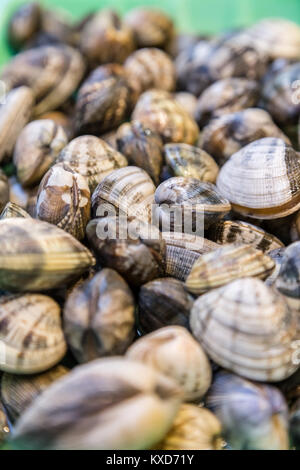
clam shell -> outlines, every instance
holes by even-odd
[[[280,271],[276,280],[276,287],[286,298],[291,307],[298,308],[300,307],[300,242],[295,242],[286,248],[283,254]]]
[[[31,374],[45,371],[60,361],[66,352],[66,344],[61,326],[60,311],[59,305],[49,297],[37,294],[23,294],[25,295],[9,296],[0,297],[0,325],[1,355],[0,370],[12,373],[21,374]]]
[[[0,163],[9,159],[13,151],[18,135],[29,120],[31,116],[33,108],[34,100],[32,92],[28,87],[20,86],[20,87],[7,93],[5,96],[3,104],[0,104]]]
[[[265,280],[265,284],[269,286],[273,286],[279,274],[284,254],[286,248],[279,248],[268,252],[269,257],[270,257],[274,260],[275,264],[275,268],[272,274]]]
[[[218,289],[212,291],[198,298],[194,304],[191,312],[190,325],[194,336],[199,340],[211,359],[219,365],[246,378],[267,382],[275,382],[283,380],[292,375],[300,367],[293,362],[294,350],[291,345],[297,338],[297,313],[290,310],[284,298],[277,292],[272,290],[261,281],[254,278],[247,278],[234,281]]]
[[[23,188],[17,179],[15,175],[9,178],[9,196],[10,202],[19,206],[24,210],[28,210],[28,206],[30,205],[33,198],[35,197],[38,190],[38,186],[33,188]]]
[[[195,121],[178,102],[173,99],[172,95],[162,90],[150,90],[141,95],[134,110],[132,118],[140,121],[154,131],[160,134],[165,143],[185,143],[193,145],[196,141],[199,135],[199,130]]]
[[[68,99],[76,89],[84,73],[84,63],[81,55],[77,50],[65,45],[59,45],[55,46],[43,46],[27,50],[17,55],[4,69],[0,78],[6,85],[9,90],[16,87],[23,85],[30,87],[34,95],[36,102],[34,112],[36,116],[52,110],[56,109]]]
[[[123,124],[118,130],[116,136],[117,147],[121,153],[125,155],[128,158],[129,164],[138,166],[146,171],[156,184],[158,184],[163,162],[163,143],[161,137],[157,133],[152,131],[141,123],[137,121],[131,121],[133,122]]]
[[[296,212],[300,206],[300,190],[299,155],[281,139],[265,138],[249,144],[231,157],[222,168],[217,179],[217,187],[221,194],[231,202],[233,210],[240,214],[259,219],[277,219]]]
[[[91,192],[95,189],[98,184],[109,174],[114,170],[123,167],[127,165],[127,159],[122,155],[101,139],[91,135],[85,135],[73,139],[61,152],[58,158],[58,162],[64,162],[73,170],[86,178]]]
[[[67,137],[62,127],[57,125],[53,120],[37,120],[27,124],[19,135],[14,150],[13,160],[17,170],[17,175],[19,180],[23,186],[32,186],[38,184],[44,175],[55,161],[60,152],[68,143]]]
[[[90,191],[86,179],[78,173],[74,171],[64,163],[58,163],[49,170],[41,181],[37,197],[36,210],[36,217],[41,220],[51,223],[65,230],[79,240],[83,239],[85,235],[85,229],[90,217]]]
[[[8,179],[3,171],[0,168],[0,212],[8,202],[9,200],[9,183]]]
[[[19,418],[35,399],[55,381],[67,374],[68,370],[63,366],[59,365],[48,371],[35,375],[24,376],[7,373],[3,374],[1,382],[1,394],[4,405],[8,412],[10,418],[15,421]]]
[[[243,109],[251,108],[257,104],[259,96],[259,87],[258,82],[242,78],[226,78],[216,82],[204,90],[199,99],[194,113],[195,119],[200,126],[206,125],[210,121],[215,118],[227,114],[240,111]]]
[[[180,404],[180,392],[173,381],[163,376],[148,366],[124,358],[104,358],[78,367],[65,377],[59,380],[42,393],[18,421],[14,434],[15,442],[22,442],[25,447],[56,449],[148,449],[163,438],[171,426]],[[87,431],[82,433],[83,427]]]
[[[260,250],[256,250],[253,246],[240,244],[231,244],[222,247],[210,253],[204,255],[195,262],[187,279],[185,285],[189,292],[199,295],[208,291],[222,286],[234,280],[245,277],[256,277],[264,279],[270,275],[275,267],[274,261]]]
[[[186,92],[178,92],[173,95],[173,96],[175,100],[180,106],[184,108],[187,113],[192,117],[194,117],[197,106],[197,99],[193,94]]]
[[[22,5],[15,11],[10,19],[8,27],[8,36],[10,44],[14,47],[18,49],[28,42],[34,35],[38,30],[40,25],[41,13],[40,5],[34,2],[29,2]]]
[[[210,386],[212,377],[211,367],[206,355],[199,344],[185,328],[178,326],[169,326],[160,329],[137,340],[127,351],[126,356],[131,359],[141,362],[150,366],[167,376],[173,379],[184,390],[184,399],[187,401],[199,399],[205,394]]]
[[[110,269],[104,269],[89,280],[88,280],[71,292],[64,307],[64,329],[67,341],[79,363],[87,362],[102,356],[122,355],[132,342],[135,335],[134,325],[135,321],[135,307],[133,295],[126,283],[118,273]]]
[[[260,109],[252,108],[229,114],[227,114],[215,119],[204,128],[200,138],[199,145],[216,159],[219,164],[223,164],[235,153],[250,143],[266,137],[280,138],[290,145],[290,141],[275,124],[272,120],[271,116],[265,111]]]
[[[172,20],[170,17],[160,10],[152,8],[139,7],[131,10],[124,18],[125,24],[133,31],[135,40],[138,47],[163,47],[167,45],[173,34],[174,25]]]
[[[72,121],[70,116],[62,112],[58,111],[51,111],[53,112],[48,112],[43,114],[39,116],[39,120],[45,119],[46,120],[51,120],[55,122],[57,126],[61,126],[63,129],[68,138],[68,141],[72,139],[73,137]]]
[[[205,408],[190,404],[183,404],[180,408],[172,427],[161,443],[154,447],[157,449],[162,450],[178,450],[221,450],[223,447],[223,441],[221,437],[221,423],[215,415]]]
[[[244,221],[233,220],[224,220],[211,227],[208,237],[218,244],[241,243],[253,246],[253,247],[266,253],[284,247],[284,244],[277,238],[273,235],[268,233],[261,228]]]
[[[166,162],[173,171],[175,176],[189,177],[196,178],[203,182],[215,183],[219,170],[218,166],[212,157],[202,149],[185,144],[167,144],[164,148],[165,158]]]
[[[0,289],[6,290],[29,291],[38,291],[56,288],[78,277],[96,263],[89,251],[75,239],[71,235],[51,224],[29,218],[15,218],[0,220]]]
[[[9,202],[8,202],[4,208],[0,215],[0,220],[4,219],[13,218],[30,218],[30,215],[22,208],[16,204]]]

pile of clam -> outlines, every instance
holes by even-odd
[[[172,19],[163,12],[145,8],[132,9],[124,18],[107,9],[89,15],[76,24],[34,3],[21,6],[9,20],[8,41],[16,53],[0,74],[5,90],[0,107],[0,441],[5,447],[32,449],[164,449],[300,449],[300,127],[300,27],[283,19],[265,20],[245,29],[214,37],[177,33]]]

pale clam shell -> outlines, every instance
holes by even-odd
[[[115,150],[103,140],[91,135],[85,135],[73,139],[60,153],[57,161],[65,163],[76,172],[86,178],[91,192],[93,192],[97,185],[109,174],[114,170],[122,167],[127,166],[127,159],[120,153]]]
[[[187,111],[190,116],[194,117],[196,111],[197,105],[197,99],[193,94],[186,92],[178,92],[173,95],[173,96],[175,100],[176,101]]]
[[[189,292],[199,295],[222,286],[236,279],[247,277],[257,277],[263,280],[272,273],[275,267],[275,262],[261,251],[256,249],[252,245],[236,244],[230,244],[217,249],[210,253],[204,255],[195,262],[187,279],[185,285]]]
[[[22,208],[16,204],[12,203],[13,202],[8,202],[1,213],[0,214],[0,220],[10,218],[30,218],[30,215]]]
[[[25,294],[20,296],[5,296],[0,298],[0,324],[1,354],[0,370],[18,374],[31,374],[41,372],[50,368],[61,360],[66,351],[66,344],[64,339],[64,335],[62,330],[59,305],[50,298],[39,294]]]
[[[293,361],[294,350],[292,346],[297,339],[297,313],[290,310],[284,298],[277,292],[272,290],[261,281],[254,278],[247,278],[234,281],[221,288],[212,291],[198,298],[194,304],[191,312],[190,323],[193,334],[199,340],[211,359],[219,365],[249,379],[267,382],[275,382],[283,380],[292,375],[300,366]]]
[[[217,186],[221,194],[231,202],[233,210],[241,214],[258,219],[277,219],[296,212],[300,206],[300,156],[288,145],[282,139],[270,138],[265,138],[252,143],[243,148],[229,159],[221,169],[217,181]]]

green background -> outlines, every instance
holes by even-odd
[[[40,3],[52,7],[65,8],[74,18],[78,18],[83,14],[109,6],[123,13],[134,7],[144,5],[150,5],[158,7],[169,13],[175,20],[178,27],[181,31],[189,31],[209,33],[217,32],[235,27],[244,26],[252,23],[260,18],[281,16],[295,21],[300,24],[300,0],[41,0]],[[0,0],[0,65],[4,63],[9,57],[9,52],[6,45],[5,34],[7,19],[17,5],[24,2],[16,0]]]

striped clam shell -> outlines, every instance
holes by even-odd
[[[261,228],[244,221],[233,220],[224,220],[219,222],[210,228],[209,236],[213,241],[222,245],[230,243],[241,243],[252,246],[257,249],[263,251],[264,253],[268,253],[273,250],[281,248],[285,245],[280,240],[273,235],[268,233]]]
[[[200,126],[206,125],[210,120],[222,115],[240,111],[240,110],[250,108],[257,104],[259,96],[259,87],[258,82],[242,78],[231,78],[231,77],[217,81],[203,91],[198,100],[195,112],[195,118]]]
[[[0,251],[0,289],[11,291],[38,291],[56,288],[78,277],[96,263],[89,251],[68,233],[51,224],[29,218],[14,218],[0,221],[0,236],[1,240]]]
[[[85,67],[81,54],[77,50],[65,45],[58,45],[54,46],[43,46],[27,50],[18,54],[4,69],[0,78],[6,85],[9,90],[16,87],[23,85],[30,87],[34,95],[36,102],[34,113],[37,116],[51,110],[55,110],[67,100],[76,89],[83,76]]]
[[[249,245],[237,244],[231,244],[222,247],[210,253],[205,254],[198,259],[193,266],[185,284],[188,291],[194,294],[199,295],[227,284],[237,279],[247,277],[256,277],[264,279],[270,275],[275,268],[275,264],[273,260],[262,252]]]
[[[23,186],[33,186],[39,183],[44,175],[55,161],[60,152],[67,144],[68,140],[64,130],[52,120],[36,120],[28,123],[19,135],[14,150],[13,160],[17,170],[17,175],[19,180]]]
[[[30,215],[22,208],[16,204],[12,203],[13,202],[8,202],[1,213],[0,214],[0,220],[10,218],[30,218]]]
[[[9,182],[7,177],[4,172],[0,169],[0,212],[8,202],[9,200]]]
[[[290,145],[290,141],[275,124],[269,114],[265,111],[260,109],[252,108],[224,115],[211,121],[203,130],[200,139],[200,146],[215,158],[219,164],[223,164],[235,153],[250,143],[266,137],[280,138]]]
[[[174,27],[172,19],[165,13],[161,10],[152,8],[139,7],[133,9],[125,16],[124,21],[133,32],[136,43],[138,47],[165,47],[172,37]]]
[[[57,303],[49,297],[38,294],[26,294],[14,296],[4,296],[0,298],[0,328],[1,350],[1,359],[0,370],[12,373],[21,374],[31,374],[41,372],[50,368],[61,360],[66,351],[66,345],[61,324],[60,309]]]
[[[68,373],[68,369],[61,365],[58,365],[48,371],[33,375],[19,375],[7,373],[4,373],[1,380],[1,394],[4,406],[5,406],[12,421],[16,421],[35,399],[54,382]]]
[[[215,183],[219,170],[218,166],[212,157],[208,153],[201,149],[187,144],[167,144],[164,148],[165,159],[167,164],[173,171],[175,176],[189,177],[196,178],[203,182]]]
[[[222,168],[217,179],[217,187],[221,194],[231,202],[233,210],[240,214],[259,219],[275,219],[284,217],[297,211],[300,206],[300,158],[293,148],[280,139],[272,138],[265,138],[252,143],[243,148],[229,159]]]
[[[207,293],[196,300],[191,311],[190,324],[194,336],[199,340],[211,359],[219,365],[246,378],[266,382],[275,382],[283,380],[292,375],[299,367],[293,360],[294,350],[291,345],[297,340],[297,313],[290,310],[284,298],[277,292],[269,288],[260,280],[253,278],[245,278],[236,280],[220,288]]]
[[[280,270],[275,284],[277,289],[285,296],[288,302],[291,307],[300,310],[300,242],[295,242],[286,248],[284,252],[282,257]]]
[[[7,93],[5,96],[4,102],[0,105],[0,163],[4,161],[5,162],[11,157],[15,144],[19,134],[30,118],[32,113],[34,102],[33,94],[29,87],[21,86],[20,87]]]
[[[85,135],[73,139],[60,153],[57,161],[65,163],[73,170],[86,178],[91,192],[95,189],[98,184],[109,174],[114,170],[123,167],[127,165],[127,159],[121,154],[115,150],[103,140],[91,135]]]
[[[168,92],[161,90],[151,90],[142,94],[138,101],[133,113],[133,119],[138,120],[160,135],[165,143],[185,143],[193,145],[196,141],[199,135],[199,130],[195,121],[177,101]]]
[[[143,170],[137,167],[131,166],[112,171],[96,188],[92,196],[92,209],[94,217],[99,217],[104,216],[107,210],[111,210],[115,213],[119,213],[140,219],[149,222],[152,215],[152,207],[154,200],[155,187],[149,175]]]

